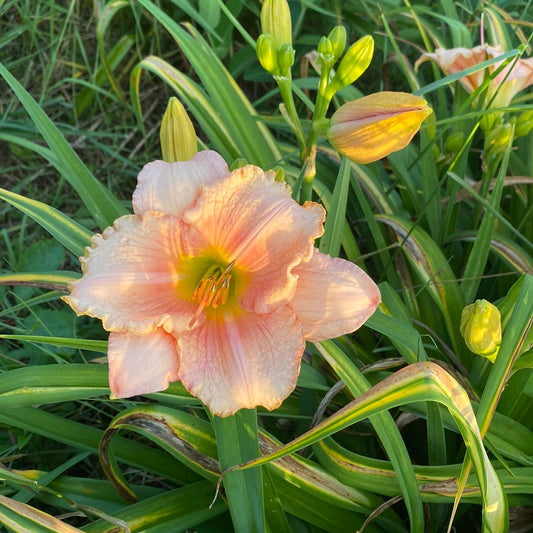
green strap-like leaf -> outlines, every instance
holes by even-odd
[[[101,229],[111,225],[114,220],[127,212],[108,189],[94,177],[54,124],[28,92],[11,74],[4,65],[0,63],[0,74],[12,89],[24,107],[39,130],[54,156],[54,160],[50,161],[76,191],[87,208]]]
[[[379,412],[412,402],[427,401],[436,401],[446,406],[454,418],[462,435],[475,468],[483,498],[483,532],[488,533],[504,533],[508,526],[508,515],[507,500],[500,481],[485,452],[475,417],[466,392],[456,381],[439,366],[430,362],[423,362],[410,365],[387,378],[363,394],[312,429],[276,451],[261,458],[243,465],[239,468],[247,468],[264,464],[312,444],[361,420]]]
[[[37,533],[81,533],[80,529],[71,526],[50,515],[23,503],[11,499],[0,494],[0,523],[8,527],[12,531],[16,533],[24,533],[28,532]]]
[[[43,203],[0,188],[0,198],[6,201],[33,219],[47,231],[60,243],[77,257],[84,255],[85,246],[90,244],[92,233],[88,230],[59,211],[48,205]]]
[[[261,533],[266,531],[266,527],[262,481],[262,468],[247,472],[241,471],[233,471],[229,476],[225,476],[223,481],[234,526],[237,533],[246,533],[250,532]],[[213,422],[221,468],[225,470],[246,461],[259,457],[258,427],[256,410],[242,409],[232,416],[223,418],[214,416]]]

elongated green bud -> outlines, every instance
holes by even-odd
[[[279,50],[284,44],[288,44],[292,46],[292,27],[290,10],[288,5],[287,0],[264,0],[261,12],[261,29],[263,34],[268,34],[273,36],[276,50]]]
[[[499,310],[491,303],[485,300],[478,300],[463,309],[460,326],[460,331],[469,349],[476,354],[487,358],[492,362],[494,362],[499,350],[502,338],[501,329],[501,319]]]
[[[330,41],[331,45],[331,54],[336,62],[342,55],[344,51],[346,44],[346,30],[344,26],[337,26],[332,29],[328,36],[328,40]]]
[[[171,97],[169,101],[161,123],[160,134],[160,139],[162,155],[163,160],[167,162],[186,161],[192,158],[197,152],[197,141],[194,127],[185,109],[176,97]]]
[[[328,86],[327,91],[327,97],[330,98],[339,90],[357,80],[368,67],[373,56],[374,42],[372,37],[368,35],[359,40],[350,47],[340,62],[335,75]]]

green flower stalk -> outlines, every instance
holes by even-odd
[[[176,97],[171,97],[168,104],[162,120],[160,131],[160,141],[163,160],[170,163],[180,161],[187,161],[193,157],[197,152],[197,141],[194,127],[185,109]]]
[[[464,308],[461,316],[460,331],[469,349],[474,353],[486,358],[493,363],[499,351],[502,338],[500,313],[496,306],[485,300],[481,299]]]

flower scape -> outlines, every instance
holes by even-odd
[[[261,405],[270,410],[277,408],[295,388],[306,340],[316,342],[348,333],[360,327],[373,313],[381,298],[376,284],[354,263],[318,252],[313,241],[322,235],[325,210],[316,202],[307,202],[302,206],[292,199],[289,186],[275,180],[274,173],[249,165],[230,172],[223,158],[214,151],[201,151],[187,161],[170,163],[155,160],[141,170],[132,200],[134,214],[118,218],[113,226],[94,236],[82,260],[83,277],[70,285],[70,295],[64,298],[77,314],[101,318],[104,328],[110,332],[108,350],[110,390],[115,399],[165,390],[170,382],[178,380],[216,415],[227,416],[242,408],[252,408]]]

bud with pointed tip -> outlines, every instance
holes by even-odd
[[[518,117],[515,124],[515,137],[519,137],[528,135],[533,128],[533,110],[528,110],[522,112]]]
[[[379,160],[393,152],[403,149],[408,144],[419,129],[421,124],[432,111],[424,99],[407,93],[397,92],[379,92],[347,103],[340,107],[331,118],[328,134],[328,138],[333,147],[343,155],[355,162],[364,164]]]
[[[264,0],[260,15],[261,21],[261,29],[263,34],[268,34],[273,36],[276,50],[279,50],[284,44],[288,44],[292,46],[292,27],[290,10],[288,5],[287,0]]]
[[[368,35],[359,40],[351,46],[341,60],[336,71],[335,75],[329,84],[327,90],[329,100],[336,92],[357,80],[368,67],[372,59],[374,47],[374,42],[372,37]]]
[[[178,161],[187,161],[193,157],[197,152],[197,141],[195,131],[192,123],[185,109],[176,97],[171,97],[169,101],[161,123],[160,134],[160,141],[163,160],[170,163]]]
[[[501,331],[501,318],[499,310],[491,303],[485,300],[478,300],[463,309],[461,318],[460,331],[469,349],[476,354],[487,358],[492,362],[494,362],[499,350],[502,338]]]
[[[339,25],[332,29],[328,36],[328,40],[330,41],[331,45],[331,53],[333,56],[335,61],[339,59],[342,55],[344,51],[346,44],[346,30],[344,26]]]

